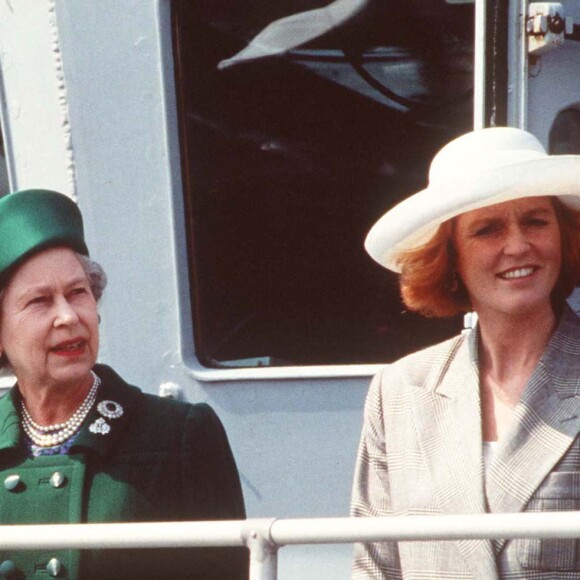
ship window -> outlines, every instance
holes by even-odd
[[[172,5],[175,66],[196,354],[207,367],[384,363],[458,332],[460,319],[428,320],[406,311],[401,303],[395,276],[374,263],[365,253],[363,243],[367,230],[386,210],[402,198],[424,187],[430,159],[445,142],[472,128],[474,5],[432,0],[393,3],[388,0],[359,0],[328,2],[316,0],[175,0]]]

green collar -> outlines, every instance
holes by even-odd
[[[20,397],[17,387],[14,387],[0,399],[0,451],[17,448],[19,447],[21,434],[20,419],[18,408]]]

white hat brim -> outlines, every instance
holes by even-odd
[[[568,207],[580,210],[580,155],[559,155],[524,161],[489,170],[475,172],[468,178],[432,185],[402,201],[380,218],[370,230],[365,242],[365,248],[372,258],[385,267],[396,272],[401,272],[396,260],[400,253],[421,247],[431,239],[443,222],[465,212],[520,198],[551,195],[556,196]]]

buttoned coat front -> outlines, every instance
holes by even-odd
[[[365,407],[365,421],[358,455],[352,501],[352,515],[359,516],[502,513],[529,511],[567,511],[580,509],[580,320],[566,307],[559,323],[514,412],[512,423],[499,440],[497,449],[485,477],[482,456],[482,431],[477,354],[478,331],[471,332],[407,357],[385,368],[372,382]],[[352,578],[374,578],[494,580],[499,578],[522,579],[580,579],[580,542],[574,539],[530,540],[477,540],[357,544]]]
[[[222,424],[209,406],[184,404],[145,394],[124,382],[113,370],[103,365],[96,365],[95,371],[102,381],[97,401],[114,401],[109,406],[114,412],[120,406],[124,413],[118,417],[102,417],[96,405],[67,455],[27,458],[22,446],[17,387],[0,400],[0,483],[0,524],[53,523],[148,522],[171,520],[205,520],[240,519],[245,517],[241,488],[234,460]],[[246,548],[218,549],[126,550],[43,550],[19,552],[0,551],[0,576],[15,578],[47,578],[47,565],[52,561],[58,565],[48,569],[60,578],[141,579],[186,578],[200,580],[236,580],[248,577],[248,561]]]

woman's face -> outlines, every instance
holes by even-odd
[[[92,381],[90,371],[96,361],[99,343],[97,306],[81,263],[73,251],[65,247],[46,249],[31,257],[18,268],[6,286],[0,309],[0,347],[7,357],[21,386],[26,388],[45,387],[72,387],[84,385]]]
[[[497,312],[509,315],[519,315],[538,311],[544,308],[551,309],[550,296],[559,276],[561,265],[561,238],[559,225],[554,208],[549,197],[533,197],[506,202],[464,213],[456,218],[453,239],[457,255],[457,271],[466,286],[473,307],[480,316],[488,312]]]

